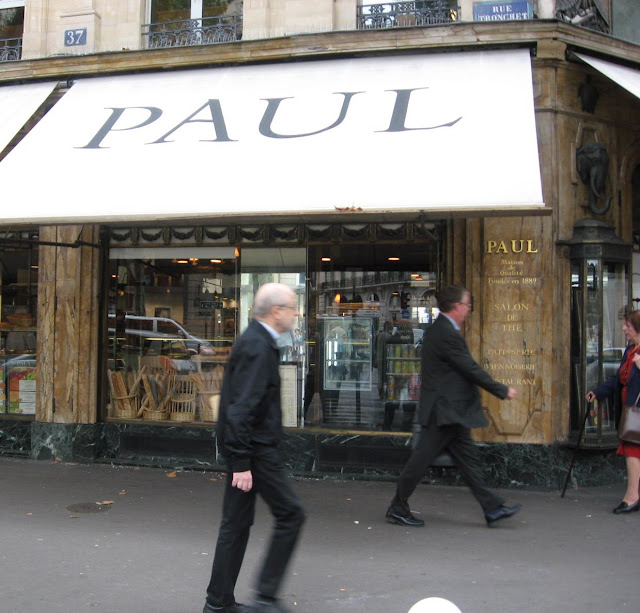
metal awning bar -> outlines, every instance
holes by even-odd
[[[576,52],[572,52],[573,55],[622,87],[638,98],[640,98],[640,70],[618,64]]]
[[[0,86],[0,153],[5,148],[43,103],[56,87],[57,82],[47,82],[18,85],[12,85]]]

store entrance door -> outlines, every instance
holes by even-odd
[[[271,282],[281,283],[291,287],[296,296],[298,315],[297,327],[291,332],[283,333],[278,340],[281,364],[280,368],[282,392],[283,425],[287,427],[297,427],[303,425],[302,407],[304,403],[304,381],[307,369],[305,338],[306,332],[306,248],[264,248],[243,248],[240,259],[241,279],[240,308],[240,332],[246,329],[252,317],[251,311],[255,294],[261,285]]]

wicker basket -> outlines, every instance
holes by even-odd
[[[195,420],[197,395],[194,386],[194,382],[190,376],[186,375],[174,375],[172,378],[171,389],[173,390],[169,400],[169,420],[180,422],[190,422]]]
[[[182,422],[188,422],[195,421],[195,411],[181,411],[177,412],[169,412],[169,420],[173,421]]]
[[[168,412],[164,411],[145,409],[143,413],[143,420],[151,420],[156,421],[167,420],[168,416]]]
[[[135,395],[119,396],[113,396],[114,403],[114,413],[116,418],[121,419],[137,419],[139,411],[139,400],[138,396],[134,394]],[[127,408],[125,401],[128,401],[129,406]]]
[[[208,392],[200,391],[199,394],[200,417],[202,422],[218,422],[218,416],[220,400],[220,392]]]

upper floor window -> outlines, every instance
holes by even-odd
[[[18,60],[21,58],[24,23],[24,1],[6,0],[0,0],[0,61]]]
[[[398,2],[388,2],[384,0],[363,0],[358,7],[357,24],[358,29],[374,29],[411,26],[420,26],[451,23],[459,20],[459,9],[457,5],[457,0],[422,0]]]
[[[143,25],[142,34],[148,48],[194,45],[233,41],[241,39],[242,29],[242,0],[152,0],[149,13],[150,23]]]

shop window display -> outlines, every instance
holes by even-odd
[[[0,248],[0,414],[25,415],[36,415],[36,325],[38,252],[36,248]]]
[[[309,299],[310,338],[308,342],[309,364],[305,389],[304,419],[307,426],[380,431],[411,431],[420,391],[420,351],[423,333],[436,316],[435,293],[438,277],[437,250],[430,246],[418,247],[399,256],[397,246],[363,246],[319,247],[310,249],[309,261],[314,266],[310,272],[311,287]]]
[[[238,311],[237,262],[235,249],[208,249],[203,252],[192,250],[186,254],[169,249],[159,249],[150,254],[158,257],[136,258],[136,251],[113,253],[110,262],[109,300],[107,322],[108,349],[107,364],[107,381],[109,389],[109,416],[114,418],[180,422],[215,422],[224,367],[236,335]]]
[[[439,242],[414,245],[410,252],[397,256],[397,247],[390,245],[342,245],[338,246],[217,248],[228,251],[215,257],[216,248],[207,249],[206,257],[196,249],[153,248],[156,257],[136,257],[136,248],[114,249],[111,258],[108,325],[108,360],[109,418],[214,423],[216,418],[224,367],[237,334],[246,328],[252,316],[251,308],[256,290],[266,282],[289,284],[297,297],[298,320],[294,330],[278,338],[281,363],[283,422],[285,427],[332,428],[377,431],[410,431],[418,402],[421,377],[419,357],[423,333],[437,315],[435,294],[441,272]]]

